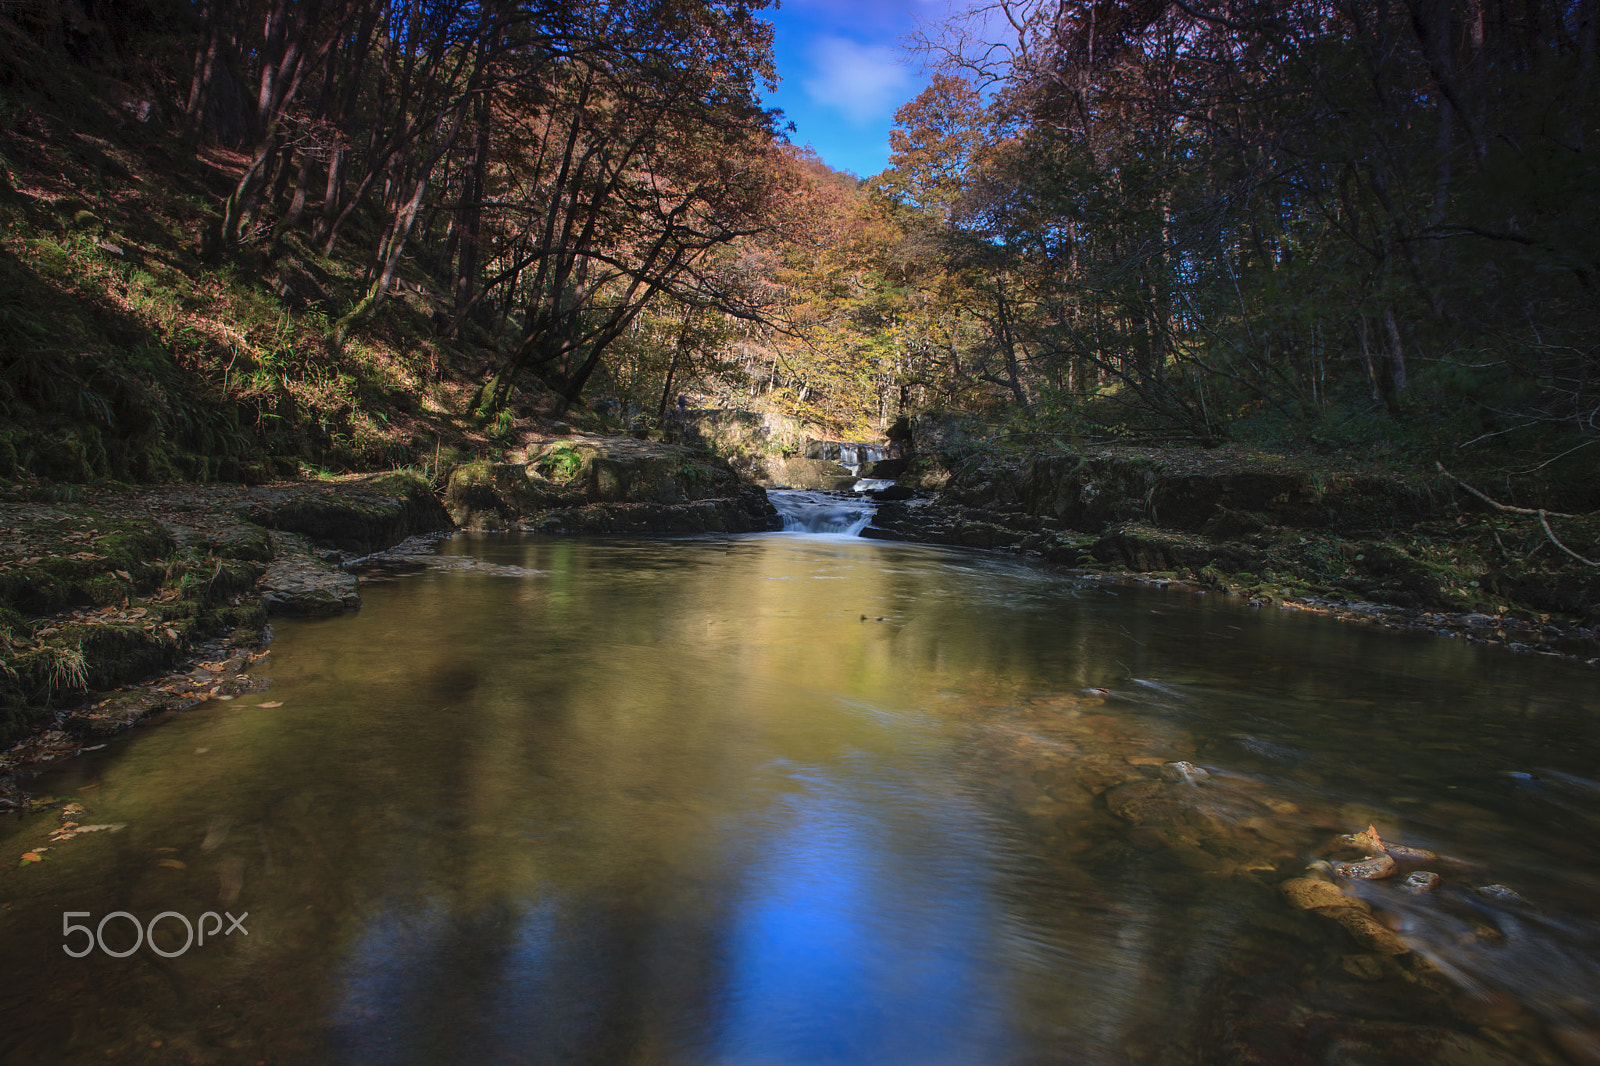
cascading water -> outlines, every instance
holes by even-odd
[[[782,519],[784,532],[857,536],[871,521],[876,506],[869,499],[851,500],[830,493],[796,490],[769,490],[768,496]]]
[[[895,480],[891,478],[874,479],[870,478],[862,478],[857,480],[852,489],[855,493],[873,493],[880,492],[896,484]]]
[[[840,456],[838,461],[853,473],[858,475],[863,466],[880,461],[887,457],[884,449],[876,446],[864,444],[842,443],[839,446]]]
[[[835,461],[849,469],[852,474],[858,474],[863,466],[886,459],[889,455],[884,447],[872,444],[849,442],[815,441],[808,448],[806,453],[808,458],[826,459]]]

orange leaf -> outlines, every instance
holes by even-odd
[[[35,852],[28,852],[21,855],[21,864],[25,864],[42,862],[42,856]]]

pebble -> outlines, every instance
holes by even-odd
[[[1438,857],[1437,853],[1424,849],[1414,848],[1403,845],[1385,842],[1381,846],[1384,851],[1397,860],[1403,862],[1414,862],[1418,863],[1435,861]]]
[[[1421,892],[1431,891],[1437,887],[1440,881],[1439,875],[1429,871],[1415,871],[1406,877],[1402,883],[1402,887],[1412,891]]]
[[[1481,886],[1477,890],[1479,894],[1495,899],[1507,902],[1523,902],[1523,897],[1511,888],[1502,884],[1493,883]]]

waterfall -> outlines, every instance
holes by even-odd
[[[850,500],[829,493],[795,490],[770,490],[767,495],[782,518],[784,532],[856,536],[870,523],[876,505],[868,499]]]
[[[809,443],[805,451],[806,457],[834,461],[845,467],[853,474],[858,474],[864,465],[880,461],[888,457],[887,449],[879,445],[855,442],[815,441]]]

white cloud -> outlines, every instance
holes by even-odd
[[[853,124],[862,125],[888,116],[911,95],[914,80],[896,48],[886,45],[863,45],[844,38],[830,36],[818,38],[811,47],[814,76],[801,81],[806,93],[816,104],[836,110]]]

